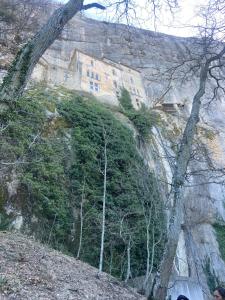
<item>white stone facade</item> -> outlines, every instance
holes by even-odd
[[[57,85],[61,85],[69,89],[79,90],[89,92],[104,102],[113,105],[118,105],[118,98],[122,88],[129,90],[134,108],[139,109],[143,103],[147,104],[147,99],[140,72],[121,64],[113,62],[107,59],[100,60],[74,49],[69,58],[64,56],[61,52],[59,57],[56,52],[54,52],[55,56],[52,55],[53,52],[46,51],[45,55],[41,58],[32,75],[33,80],[43,81],[49,84]]]

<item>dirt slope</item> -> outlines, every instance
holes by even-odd
[[[146,299],[129,288],[123,287],[122,284],[112,277],[104,273],[98,278],[96,269],[80,261],[56,251],[50,249],[20,234],[5,232],[0,232],[0,300],[10,299],[11,300],[51,300],[70,300],[74,299],[78,300],[91,299],[101,300],[112,299],[129,300]]]

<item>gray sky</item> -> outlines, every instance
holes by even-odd
[[[204,4],[205,0],[180,0],[180,8],[176,10],[173,19],[169,12],[164,9],[160,14],[156,24],[152,21],[153,17],[149,17],[146,0],[138,0],[138,8],[136,9],[136,13],[137,17],[131,16],[129,22],[132,25],[146,29],[152,30],[156,30],[160,32],[178,36],[192,36],[195,34],[192,29],[187,25],[195,25],[198,23],[198,19],[196,16],[196,12],[199,5]],[[115,12],[109,9],[104,12],[94,9],[92,9],[85,12],[85,15],[91,18],[101,20],[105,20],[111,22],[121,22],[126,23],[126,20],[119,20],[115,16]],[[68,0],[54,0],[65,4]],[[85,4],[96,1],[86,0]],[[104,0],[101,0],[100,3],[104,3]]]

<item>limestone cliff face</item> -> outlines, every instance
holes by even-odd
[[[79,16],[73,19],[63,32],[60,38],[44,53],[44,58],[54,60],[56,64],[62,60],[67,60],[76,49],[100,59],[105,58],[127,65],[140,71],[142,75],[148,99],[149,107],[159,100],[166,102],[181,103],[182,107],[176,115],[172,116],[162,112],[163,126],[154,130],[153,143],[140,144],[140,151],[148,164],[159,177],[159,185],[162,191],[168,216],[171,203],[166,203],[166,198],[171,180],[173,170],[175,150],[186,119],[190,110],[192,98],[198,87],[198,78],[194,77],[181,85],[180,72],[174,80],[168,89],[168,81],[160,76],[165,70],[175,65],[187,56],[187,46],[191,44],[192,40],[165,35],[116,24],[111,24],[87,19]],[[220,102],[212,103],[208,110],[204,104],[201,113],[201,122],[199,126],[198,140],[195,151],[195,160],[190,163],[188,180],[184,195],[186,200],[185,220],[174,265],[174,275],[172,279],[177,283],[171,291],[172,300],[176,299],[177,293],[184,293],[192,299],[210,299],[208,284],[211,277],[217,278],[219,282],[225,282],[225,264],[221,256],[213,224],[217,220],[225,220],[225,188],[220,182],[220,172],[216,175],[207,169],[212,169],[212,163],[219,168],[224,168],[225,156],[225,104],[222,98]]]
[[[142,153],[149,164],[162,179],[170,182],[173,166],[173,142],[179,140],[179,133],[176,137],[176,129],[181,132],[190,109],[192,98],[198,87],[198,78],[193,78],[182,85],[179,76],[173,80],[172,87],[168,90],[166,80],[161,80],[159,74],[176,63],[187,55],[187,46],[191,43],[191,39],[179,38],[124,26],[124,25],[113,24],[77,17],[66,27],[60,39],[55,42],[45,55],[54,57],[56,61],[68,57],[75,48],[99,58],[106,58],[129,66],[137,69],[142,73],[150,107],[157,99],[162,98],[164,102],[182,103],[183,107],[177,116],[165,116],[165,124],[168,133],[174,133],[173,137],[156,130],[154,136],[154,145],[145,145],[142,149]],[[195,162],[191,163],[189,169],[190,173],[185,194],[186,200],[186,211],[185,222],[178,249],[174,274],[191,278],[197,283],[203,291],[202,295],[198,294],[199,299],[210,299],[208,286],[207,281],[210,273],[221,282],[225,282],[225,264],[221,257],[215,233],[212,224],[218,219],[225,220],[224,201],[224,194],[225,190],[222,184],[218,184],[218,179],[209,171],[198,172],[199,169],[204,170],[210,169],[212,163],[220,168],[224,168],[225,154],[225,133],[224,126],[225,104],[222,98],[220,102],[215,102],[207,109],[203,106],[201,113],[201,123],[199,127],[199,140],[202,147],[196,149],[197,153]],[[206,271],[208,262],[210,268]],[[168,188],[164,187],[164,192]]]

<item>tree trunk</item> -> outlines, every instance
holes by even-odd
[[[11,66],[0,88],[0,98],[1,102],[11,102],[16,100],[20,97],[23,92],[27,82],[35,66],[48,47],[52,44],[62,31],[64,26],[76,13],[82,9],[83,5],[83,0],[71,0],[62,7],[56,10],[45,25],[41,29],[18,53]]]
[[[174,193],[174,198],[176,198],[177,204],[173,211],[171,216],[169,228],[167,236],[167,242],[164,253],[162,263],[161,261],[160,274],[160,278],[159,285],[156,292],[155,297],[155,299],[159,300],[163,300],[166,298],[169,281],[173,266],[174,258],[176,254],[176,251],[183,218],[183,203],[181,195],[182,188],[178,188]]]
[[[127,247],[127,269],[125,283],[126,281],[126,284],[129,279],[131,275],[131,236],[129,236],[129,239]]]
[[[149,218],[148,220],[147,216],[145,216],[146,222],[146,249],[147,253],[146,266],[146,273],[145,278],[143,284],[143,289],[146,290],[147,284],[150,274],[150,236],[149,231],[151,219],[151,212]]]
[[[84,223],[83,216],[83,207],[84,201],[85,195],[84,197],[85,189],[85,178],[84,180],[82,190],[82,194],[80,206],[80,231],[79,244],[76,258],[79,259],[80,257],[80,253],[82,245],[83,233],[83,221]]]
[[[172,189],[170,195],[172,201],[173,207],[171,214],[167,236],[167,241],[163,257],[160,268],[160,276],[158,286],[155,293],[155,299],[160,300],[165,300],[166,298],[169,281],[172,270],[180,233],[183,220],[183,215],[184,199],[182,194],[186,171],[190,159],[193,140],[199,118],[199,114],[201,105],[201,98],[205,93],[205,89],[208,71],[211,63],[220,59],[225,53],[225,46],[219,53],[207,59],[201,66],[199,84],[199,88],[193,99],[191,113],[186,125],[182,138],[177,157],[172,183]]]
[[[162,262],[161,261],[159,284],[155,294],[155,299],[160,300],[165,300],[170,277],[172,271],[174,258],[176,253],[181,227],[183,220],[183,211],[184,199],[182,193],[185,176],[189,160],[190,160],[193,140],[197,124],[199,120],[199,114],[201,103],[201,99],[205,92],[205,87],[209,65],[211,61],[207,60],[201,67],[200,78],[200,83],[198,92],[194,95],[191,113],[186,125],[181,142],[176,161],[176,165],[173,177],[172,185],[172,189],[170,195],[172,202],[173,207],[169,223],[169,227],[167,235],[167,242],[166,244]]]
[[[102,220],[102,225],[101,244],[100,254],[99,267],[99,273],[102,272],[103,266],[104,245],[105,227],[105,220],[106,202],[106,193],[107,175],[107,145],[106,136],[106,132],[103,127],[104,133],[103,131],[104,139],[104,175],[103,194],[103,201]]]

